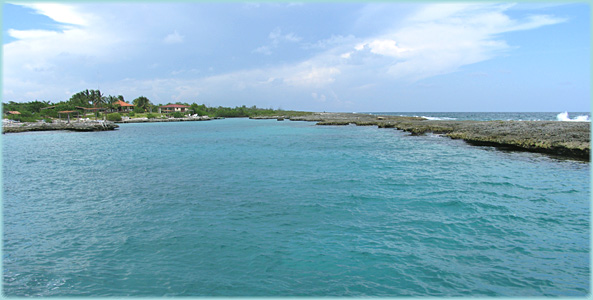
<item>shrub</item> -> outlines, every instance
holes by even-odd
[[[38,119],[34,117],[21,117],[20,121],[23,122],[36,122]]]
[[[107,115],[107,120],[110,121],[120,121],[122,120],[122,116],[118,113],[112,113]]]
[[[150,113],[148,114],[147,115],[148,120],[149,119],[153,119],[157,117],[156,116]]]
[[[133,112],[129,112],[128,115],[130,117],[134,117],[135,116],[135,112],[131,111]]]
[[[184,117],[182,113],[180,112],[174,112],[173,115],[174,118],[182,118]]]

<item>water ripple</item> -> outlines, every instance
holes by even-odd
[[[525,158],[469,146],[451,140],[428,137],[409,137],[396,131],[365,127],[319,127],[311,123],[239,120],[222,120],[214,122],[147,124],[123,124],[118,132],[81,134],[13,135],[3,137],[4,222],[3,291],[9,296],[334,296],[338,297],[471,296],[583,296],[589,292],[589,195],[589,168],[569,162]]]

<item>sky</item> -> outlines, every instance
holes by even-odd
[[[358,112],[521,111],[586,112],[591,110],[591,6],[587,3],[397,2],[108,2],[15,2],[2,3],[2,101],[26,102],[35,100],[56,102],[68,100],[73,94],[86,89],[100,89],[104,95],[123,95],[127,102],[144,95],[155,104],[180,102],[232,107],[244,105],[266,108],[315,111]]]

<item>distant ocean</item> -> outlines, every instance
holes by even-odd
[[[587,296],[590,292],[590,163],[561,159],[535,153],[511,152],[469,145],[462,141],[434,136],[413,136],[397,130],[362,126],[317,126],[311,122],[235,119],[198,122],[124,124],[115,132],[37,132],[2,135],[3,177],[3,292],[5,296],[259,296],[414,297],[494,296],[515,297],[538,296]],[[553,119],[557,116],[540,113],[519,115],[509,114],[413,113],[436,118],[475,119]],[[585,113],[568,114],[572,119]]]
[[[510,120],[525,121],[583,121],[590,122],[590,112],[506,112],[404,112],[371,112],[371,114],[384,115],[409,116],[414,116],[423,117],[432,120],[477,120],[482,121],[501,120],[506,121]]]

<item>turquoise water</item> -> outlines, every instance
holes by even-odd
[[[557,159],[538,154],[500,151],[489,147],[472,147],[461,141],[433,136],[412,137],[397,130],[350,126],[317,126],[313,123],[269,120],[228,119],[202,122],[122,124],[118,131],[82,133],[64,132],[42,132],[3,135],[3,293],[8,296],[414,296],[584,296],[590,292],[590,163]]]

